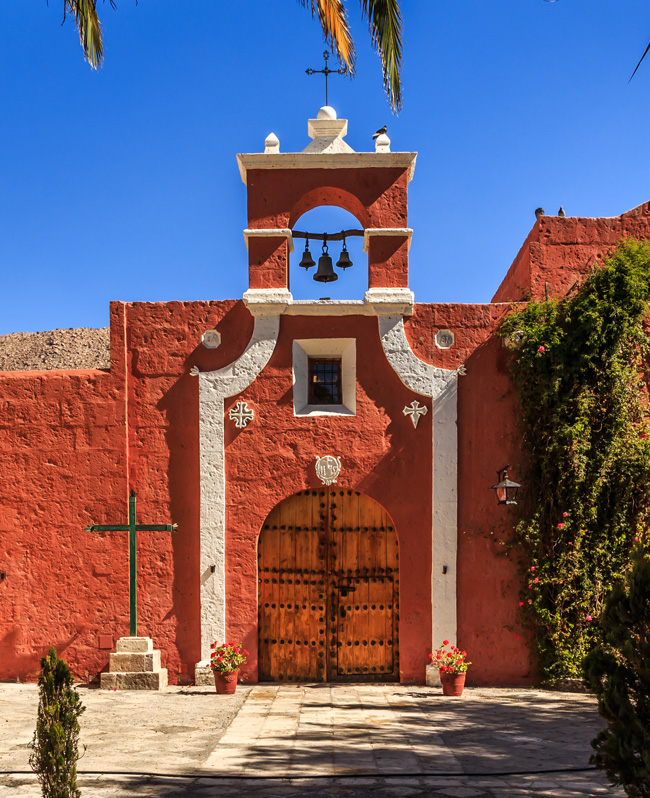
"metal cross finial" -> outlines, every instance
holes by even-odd
[[[321,70],[317,70],[309,68],[305,71],[307,75],[318,74],[324,74],[325,78],[325,106],[329,105],[328,98],[328,76],[331,74],[338,74],[343,75],[347,74],[347,69],[345,66],[341,67],[337,70],[331,70],[328,66],[328,61],[330,54],[327,50],[322,53],[325,61],[325,67]]]

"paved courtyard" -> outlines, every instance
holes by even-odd
[[[461,699],[444,698],[439,689],[390,685],[278,685],[239,686],[236,697],[218,696],[207,688],[172,687],[161,693],[105,691],[79,688],[86,711],[81,717],[82,741],[87,750],[79,763],[79,782],[84,798],[255,796],[328,796],[346,798],[402,796],[436,796],[454,798],[506,798],[520,796],[623,796],[623,792],[609,786],[603,774],[589,767],[590,741],[603,726],[591,696],[520,689],[467,689]],[[38,693],[34,685],[0,684],[0,798],[40,798],[40,789],[28,766],[29,744],[34,730]]]

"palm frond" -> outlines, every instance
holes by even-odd
[[[73,14],[83,50],[86,57],[91,66],[95,69],[102,64],[103,54],[103,47],[101,29],[96,8],[96,0],[64,0],[64,11]]]
[[[356,54],[348,22],[346,10],[342,0],[309,0],[312,17],[317,15],[326,41],[334,50],[340,62],[344,63],[350,74],[354,74],[354,69]],[[307,4],[307,0],[298,0],[304,8]]]
[[[382,61],[384,88],[394,111],[399,111],[402,105],[401,96],[401,79],[400,74],[402,59],[402,23],[399,5],[399,0],[361,0],[362,14],[368,17],[372,43],[376,48]]]
[[[634,76],[639,68],[642,62],[650,50],[650,45],[649,43],[646,49],[641,58],[637,64],[630,78],[630,82]]]

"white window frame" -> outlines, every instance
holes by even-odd
[[[329,338],[327,339],[293,339],[293,403],[295,416],[356,416],[356,338]],[[308,362],[310,358],[341,358],[341,375],[342,403],[334,405],[330,404],[316,405],[309,404],[309,393],[308,389],[309,371]]]

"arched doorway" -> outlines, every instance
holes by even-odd
[[[264,681],[390,681],[399,679],[398,620],[399,566],[398,540],[390,516],[377,502],[358,492],[330,486],[301,492],[284,500],[273,509],[263,525],[258,544],[259,678]]]

